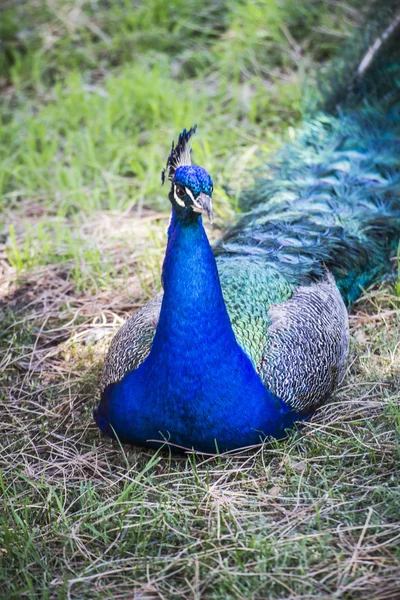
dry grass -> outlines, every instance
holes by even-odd
[[[79,293],[66,264],[39,267],[19,279],[2,254],[0,288],[5,306],[1,331],[1,404],[2,442],[0,453],[2,512],[0,585],[6,598],[119,598],[140,600],[180,598],[232,598],[349,599],[394,600],[400,597],[400,492],[398,475],[400,415],[400,363],[399,302],[389,284],[364,296],[351,319],[353,333],[351,358],[345,383],[330,404],[318,412],[313,421],[285,441],[219,457],[179,457],[127,447],[122,448],[99,434],[91,416],[100,364],[109,340],[124,318],[153,293],[154,264],[161,261],[165,216],[148,212],[144,218],[101,214],[86,227],[115,258],[116,289]],[[159,239],[158,250],[143,269],[149,241]]]

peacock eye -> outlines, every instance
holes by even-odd
[[[176,188],[176,193],[178,197],[183,198],[186,194],[185,189],[181,186],[177,185]]]

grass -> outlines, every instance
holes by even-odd
[[[352,319],[352,353],[345,383],[332,402],[318,413],[312,423],[283,442],[228,456],[213,458],[181,457],[119,446],[100,437],[90,416],[101,359],[107,341],[120,322],[114,314],[128,311],[109,296],[72,298],[60,273],[47,271],[45,288],[38,272],[17,289],[1,328],[4,349],[2,389],[8,389],[2,405],[2,501],[1,576],[8,598],[52,598],[310,598],[397,598],[399,567],[398,539],[400,535],[398,470],[400,421],[399,400],[399,302],[388,285],[368,295],[359,303]],[[15,309],[31,295],[35,298],[29,309]]]
[[[301,96],[319,64],[326,61],[360,21],[360,3],[278,0],[135,2],[37,0],[23,3],[8,0],[0,10],[0,186],[1,190],[0,263],[0,416],[2,431],[0,450],[0,597],[40,599],[119,598],[141,600],[180,598],[195,599],[397,599],[400,586],[399,452],[400,414],[400,303],[392,280],[364,294],[351,317],[352,349],[345,382],[332,401],[310,423],[284,441],[221,457],[182,457],[119,446],[99,434],[91,418],[102,360],[110,339],[124,319],[158,290],[169,208],[159,177],[171,141],[182,127],[199,123],[195,159],[211,171],[216,184],[216,224],[208,233],[214,238],[233,221],[240,191],[250,180],[249,171],[293,134],[303,112]]]

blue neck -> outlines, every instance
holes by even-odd
[[[189,344],[185,345],[185,353],[198,357],[199,351],[198,343],[208,339],[208,345],[212,342],[224,348],[228,345],[237,345],[223,297],[215,259],[203,226],[201,217],[189,221],[180,219],[173,209],[168,235],[168,241],[162,274],[164,294],[159,321],[152,348],[152,354],[161,351],[179,335],[184,331]]]
[[[168,439],[173,443],[203,451],[211,452],[255,444],[267,436],[282,437],[286,428],[292,425],[296,417],[281,400],[275,397],[266,389],[248,357],[237,343],[224,302],[215,260],[200,217],[192,220],[182,219],[173,211],[168,237],[168,243],[163,268],[164,295],[159,321],[150,353],[144,362],[134,371],[127,373],[121,381],[108,387],[103,396],[98,422],[110,423],[122,442],[157,445],[153,440]]]

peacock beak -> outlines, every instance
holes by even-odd
[[[208,195],[202,192],[197,196],[197,198],[193,200],[192,207],[193,211],[199,213],[206,214],[211,223],[213,218],[212,207],[212,198]]]

